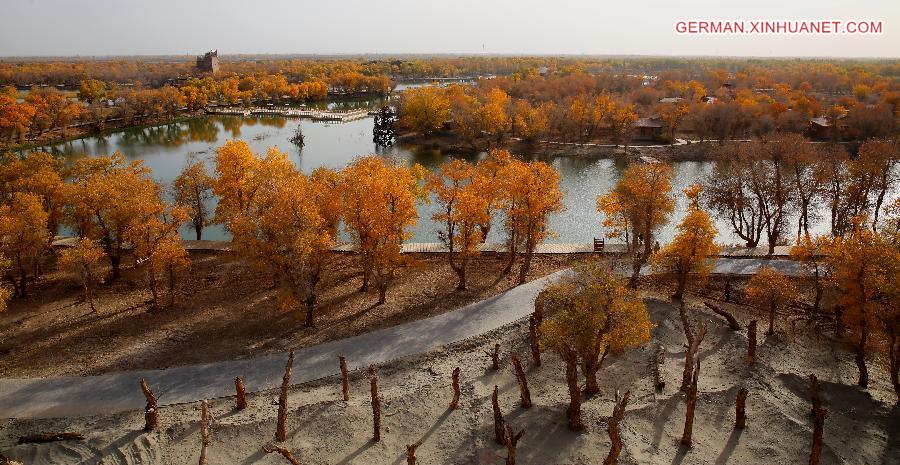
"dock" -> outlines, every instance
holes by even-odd
[[[307,118],[316,121],[345,122],[357,120],[370,116],[370,109],[359,109],[343,111],[333,111],[301,108],[257,107],[244,108],[236,107],[222,107],[218,108],[205,108],[208,114],[243,116],[245,117],[253,115],[271,115],[289,117]]]

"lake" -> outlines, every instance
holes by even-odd
[[[130,160],[139,159],[152,169],[155,180],[167,185],[179,174],[189,156],[205,159],[212,175],[215,148],[232,139],[244,139],[257,153],[265,153],[268,147],[275,146],[288,153],[291,160],[306,174],[320,166],[341,169],[357,156],[374,153],[408,164],[418,163],[434,171],[449,157],[462,157],[474,162],[484,154],[451,154],[433,148],[413,146],[376,147],[372,141],[373,117],[345,123],[330,123],[270,116],[250,117],[207,115],[165,125],[127,129],[38,148],[71,159],[83,156],[106,155],[118,150]],[[602,217],[595,209],[596,196],[612,189],[625,167],[624,163],[608,159],[591,159],[568,157],[557,157],[545,160],[560,171],[566,210],[552,217],[550,226],[556,234],[549,242],[588,242],[603,235]],[[675,162],[673,183],[678,205],[672,222],[660,232],[659,242],[665,243],[673,236],[676,224],[683,216],[687,203],[680,190],[709,174],[713,166],[712,162]],[[433,203],[419,206],[419,222],[413,229],[413,242],[437,242],[436,227],[431,218],[437,206]],[[321,103],[321,107],[344,109],[379,105],[380,99],[339,103]],[[720,243],[741,243],[724,222],[716,220]],[[218,224],[204,230],[204,239],[228,239],[227,232]],[[298,125],[302,127],[306,143],[302,151],[288,141]],[[488,240],[494,242],[502,240],[500,227],[494,227]],[[182,230],[184,238],[194,239],[193,231],[186,226]],[[826,233],[827,216],[815,228]],[[793,220],[788,227],[788,237],[797,229]]]

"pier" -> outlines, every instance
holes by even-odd
[[[343,111],[333,111],[301,108],[255,107],[246,108],[234,107],[224,107],[220,108],[206,108],[206,112],[210,114],[244,116],[259,115],[272,115],[290,117],[308,118],[317,121],[347,122],[364,118],[370,116],[370,110],[366,109],[359,109]]]

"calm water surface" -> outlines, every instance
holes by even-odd
[[[203,116],[176,123],[143,128],[132,128],[103,135],[84,138],[40,148],[72,160],[83,156],[104,155],[119,151],[129,159],[139,159],[152,169],[156,180],[167,185],[179,174],[189,156],[205,160],[212,175],[215,148],[232,139],[243,139],[257,152],[264,154],[268,147],[275,146],[288,153],[291,160],[306,174],[318,167],[342,168],[359,155],[375,153],[409,164],[418,163],[433,171],[450,157],[461,157],[473,162],[484,154],[448,154],[437,149],[413,146],[397,146],[385,149],[376,147],[372,141],[373,118],[368,118],[346,123],[330,123],[274,117]],[[604,233],[601,223],[602,219],[595,207],[597,196],[612,189],[626,165],[612,160],[557,157],[545,160],[560,171],[566,210],[552,217],[551,226],[556,235],[550,242],[588,242]],[[713,170],[711,162],[676,162],[674,166],[674,189],[678,194],[678,204],[672,222],[660,232],[660,242],[664,243],[671,239],[677,222],[683,217],[687,202],[680,191],[687,186],[699,181]],[[432,203],[419,206],[419,223],[414,227],[412,242],[437,242],[436,227],[431,217],[437,207]],[[720,243],[740,243],[724,222],[717,221]],[[204,239],[227,239],[228,235],[220,225],[213,225],[204,231]],[[298,125],[302,127],[306,142],[302,151],[288,141]],[[334,108],[378,105],[378,100],[337,104],[322,104]],[[495,226],[488,241],[501,241],[499,228]],[[193,231],[186,226],[182,231],[184,238],[194,238]]]

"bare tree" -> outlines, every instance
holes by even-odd
[[[201,406],[201,451],[199,461],[199,465],[208,465],[207,450],[211,440],[210,433],[210,429],[209,425],[210,421],[210,414],[207,400],[203,400]]]
[[[611,448],[609,453],[604,461],[604,465],[615,465],[622,450],[622,440],[619,425],[624,417],[625,411],[630,395],[630,391],[626,391],[623,397],[619,400],[617,392],[616,404],[614,408],[612,416],[609,421],[607,431],[611,441]]]
[[[530,348],[534,366],[541,366],[540,344],[539,337],[539,332],[537,318],[533,315],[529,317],[529,326]]]
[[[287,414],[288,394],[288,390],[290,386],[291,372],[294,359],[294,355],[293,351],[290,351],[284,374],[280,393],[276,432],[275,437],[276,441],[281,442],[285,441],[287,436],[286,425]]]
[[[381,438],[381,405],[378,390],[376,366],[373,364],[369,366],[370,383],[370,387],[373,415],[373,441],[378,442]]]
[[[757,320],[751,320],[748,326],[748,339],[747,362],[749,365],[753,365],[755,363],[757,342]]]
[[[418,447],[422,444],[421,440],[415,443],[406,445],[407,455],[407,465],[415,465],[417,460],[416,455],[416,451]]]
[[[454,395],[449,407],[451,409],[458,409],[458,405],[460,397],[460,387],[459,382],[460,368],[456,367],[452,373],[452,384]]]
[[[736,399],[736,406],[735,429],[743,429],[746,425],[746,399],[748,395],[748,389],[742,386],[738,389]]]
[[[269,444],[263,447],[263,451],[267,453],[278,453],[281,455],[293,465],[301,465],[301,463],[288,449],[277,446],[273,444]]]
[[[157,427],[159,415],[156,397],[149,387],[145,380],[142,378],[139,383],[142,391],[146,399],[145,414],[145,424],[144,431],[152,431]]]
[[[702,341],[705,337],[707,330],[706,324],[701,321],[698,324],[698,330],[694,331],[688,317],[684,302],[683,300],[680,305],[680,316],[682,323],[684,332],[688,343],[685,352],[685,363],[682,384],[680,388],[681,391],[687,391],[690,387],[692,376],[692,371],[694,364],[694,357],[697,352]]]
[[[693,371],[693,376],[687,393],[686,402],[687,402],[686,409],[685,423],[682,437],[680,443],[685,446],[691,447],[692,443],[692,432],[697,396],[697,387],[700,368],[700,361],[698,360]]]
[[[349,388],[349,375],[346,360],[344,356],[339,356],[339,361],[342,378],[342,392],[344,401],[350,401]]]
[[[818,409],[815,413],[813,437],[809,461],[809,465],[818,465],[821,453],[824,429],[824,422],[827,415],[828,411],[824,409]]]
[[[516,465],[516,450],[517,444],[525,430],[521,430],[515,434],[509,424],[505,424],[505,442],[507,450],[507,455],[505,463],[507,465]]]
[[[243,381],[241,377],[236,377],[234,380],[235,384],[236,394],[236,410],[242,410],[246,408],[248,404],[247,403],[246,392],[245,387]]]
[[[494,421],[495,439],[497,443],[502,445],[505,444],[505,422],[500,409],[498,399],[498,393],[499,389],[495,384],[492,396],[492,405]]]
[[[532,404],[526,376],[522,367],[520,359],[517,355],[513,355],[512,359],[515,371],[515,375],[520,389],[521,406],[524,408],[530,408]]]

